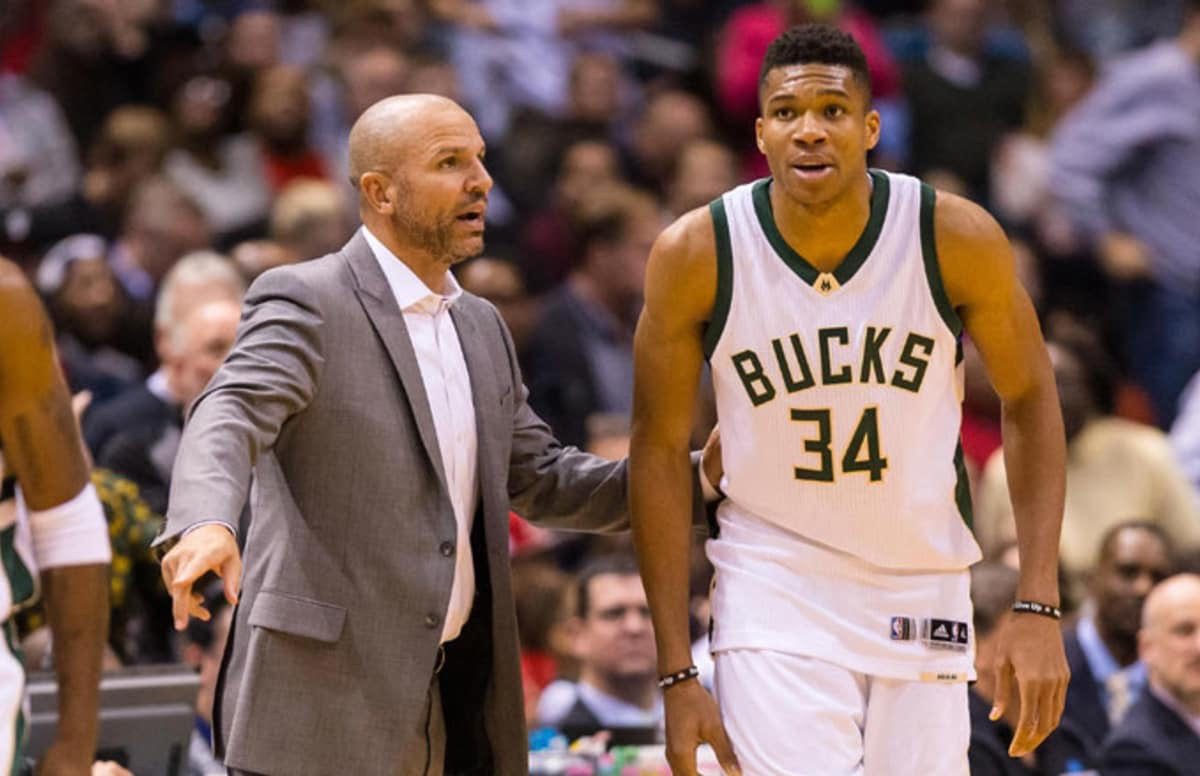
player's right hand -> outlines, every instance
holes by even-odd
[[[184,535],[173,548],[163,556],[161,564],[163,581],[172,599],[174,623],[177,630],[184,630],[190,616],[207,621],[211,615],[203,606],[203,596],[193,592],[193,584],[209,570],[222,578],[225,596],[230,605],[236,604],[242,568],[236,540],[231,530],[223,524],[210,524],[198,527]]]
[[[707,743],[713,748],[725,776],[741,776],[741,771],[721,720],[716,702],[696,679],[691,679],[667,688],[664,692],[664,702],[667,758],[674,776],[697,776],[696,747],[702,743]]]

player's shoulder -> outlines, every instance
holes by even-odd
[[[951,302],[956,305],[1010,286],[1014,274],[1012,253],[1004,230],[993,216],[981,206],[962,196],[936,189],[933,221],[934,241],[939,269]]]
[[[681,270],[701,269],[705,266],[714,266],[716,257],[717,240],[712,213],[708,206],[702,206],[683,214],[665,228],[655,242],[653,254],[659,261]]]

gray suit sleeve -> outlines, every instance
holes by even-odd
[[[629,530],[627,458],[612,462],[560,443],[547,425],[527,403],[528,392],[522,380],[511,336],[498,314],[493,311],[503,340],[514,387],[514,416],[512,445],[509,466],[508,489],[513,510],[529,521],[551,529],[611,533]],[[706,505],[700,487],[698,462],[700,453],[692,453],[693,525],[702,533],[716,524],[713,518],[715,505]]]
[[[203,393],[192,406],[173,468],[167,522],[155,545],[171,542],[192,526],[203,521],[220,521],[236,531],[238,517],[247,498],[252,469],[262,451],[270,449],[287,419],[307,407],[315,395],[323,366],[322,317],[315,295],[292,268],[283,268],[263,274],[248,290],[234,347]]]

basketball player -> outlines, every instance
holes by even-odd
[[[36,598],[38,573],[52,635],[59,690],[59,720],[55,741],[39,763],[39,774],[82,774],[90,771],[96,743],[98,690],[102,652],[109,620],[108,589],[109,538],[102,510],[92,486],[68,391],[55,358],[51,327],[35,294],[18,267],[0,258],[0,445],[3,449],[0,491],[0,615],[3,619],[4,646],[0,646],[0,771],[21,772],[25,677],[19,656],[14,654],[16,633],[11,614]]]
[[[1056,560],[1064,490],[1064,439],[1054,382],[1033,307],[1015,278],[1011,251],[999,225],[979,207],[910,178],[866,168],[866,154],[880,136],[863,54],[853,39],[830,26],[789,29],[771,44],[761,70],[757,141],[773,177],[736,188],[702,209],[684,215],[661,235],[649,258],[645,308],[637,329],[635,415],[630,472],[635,537],[655,623],[670,763],[676,774],[694,774],[697,742],[711,742],[725,771],[755,774],[967,774],[968,729],[967,681],[972,675],[968,566],[981,557],[970,527],[970,503],[959,441],[961,383],[959,339],[965,331],[976,343],[1004,408],[1003,428],[1022,562],[1018,609],[998,651],[996,717],[1018,693],[1020,718],[1010,754],[1028,753],[1055,727],[1062,710],[1068,673],[1059,630]],[[710,362],[722,437],[725,496],[707,552],[716,570],[713,606],[716,705],[695,679],[688,646],[688,437],[701,361]]]

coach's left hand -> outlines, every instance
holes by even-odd
[[[1057,727],[1063,710],[1070,673],[1064,652],[1061,630],[1057,620],[1031,613],[1011,613],[1000,635],[995,667],[995,700],[989,717],[994,721],[1003,716],[1008,705],[1015,680],[1019,707],[1019,717],[1008,753],[1013,757],[1019,757],[1031,752]]]

